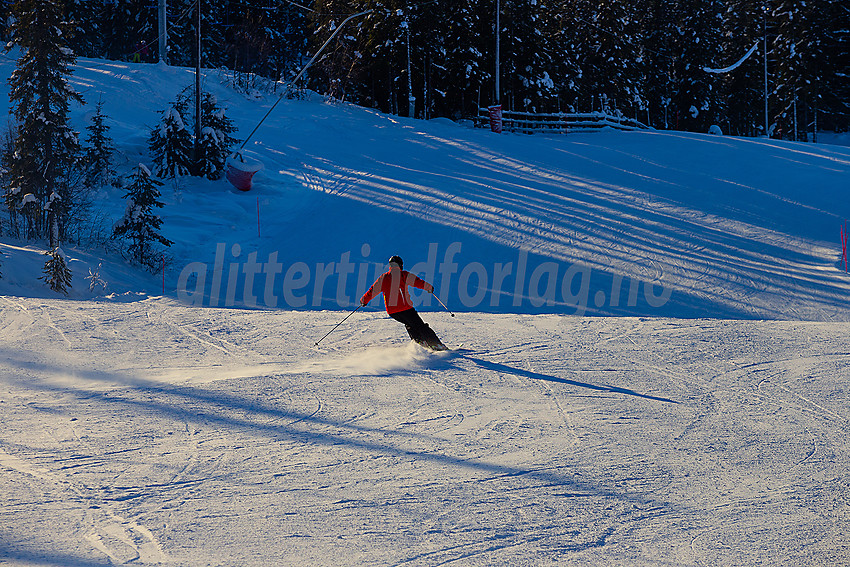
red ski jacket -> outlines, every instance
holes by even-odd
[[[383,293],[386,311],[390,314],[412,309],[411,299],[407,287],[411,286],[421,289],[433,288],[426,282],[413,274],[404,270],[391,269],[379,277],[361,299],[361,304],[366,305],[379,293]]]

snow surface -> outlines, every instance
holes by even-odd
[[[466,314],[457,321],[437,312],[425,316],[440,334],[470,347],[434,355],[402,340],[397,323],[372,313],[332,334],[318,351],[312,341],[338,321],[339,313],[268,310],[189,309],[171,299],[150,298],[134,302],[51,300],[5,297],[0,302],[0,315],[7,323],[0,365],[0,410],[5,418],[0,457],[4,516],[0,562],[17,565],[101,565],[105,564],[244,565],[845,565],[848,557],[848,445],[847,324],[646,318],[583,318],[552,315]]]
[[[850,148],[670,132],[606,132],[559,137],[499,136],[446,122],[414,121],[313,98],[282,102],[247,147],[265,165],[246,194],[223,182],[183,179],[163,186],[163,235],[175,242],[165,274],[145,275],[112,254],[65,248],[75,278],[69,298],[54,295],[39,280],[45,247],[0,238],[0,414],[4,419],[0,439],[0,565],[374,565],[847,565],[850,527],[848,472],[848,306],[839,227],[845,221]],[[72,81],[90,105],[73,111],[77,130],[102,96],[124,172],[149,161],[146,138],[165,107],[194,77],[187,69],[80,59]],[[315,346],[348,312],[392,253],[431,282],[457,317],[419,295],[423,316],[454,351],[434,354],[409,344],[402,329],[373,301]],[[209,70],[204,81],[246,136],[277,97],[240,96]],[[126,208],[119,189],[99,194],[98,207],[110,226]],[[107,288],[90,290],[85,275],[96,272]],[[0,66],[7,77],[15,64],[6,56]]]

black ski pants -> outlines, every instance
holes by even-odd
[[[399,312],[390,314],[391,317],[405,325],[408,333],[411,339],[417,342],[424,342],[430,344],[442,344],[435,333],[421,318],[417,311],[413,308]]]

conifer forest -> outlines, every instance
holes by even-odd
[[[762,136],[768,123],[771,136],[806,141],[819,130],[847,130],[850,99],[850,9],[844,0],[493,0],[315,0],[201,0],[202,66],[233,69],[248,83],[262,78],[288,81],[335,31],[339,31],[298,85],[343,100],[402,116],[470,118],[482,107],[498,103],[506,110],[541,113],[607,111],[633,118],[655,128],[705,132],[716,123],[727,135]],[[158,59],[158,0],[64,0],[64,14],[70,29],[69,46],[77,56],[156,63]],[[195,65],[197,4],[189,0],[167,0],[167,64],[182,66]],[[8,42],[14,18],[5,17],[0,32]],[[4,0],[0,4],[9,15],[14,1]],[[350,20],[342,30],[336,30],[350,15],[368,12]]]

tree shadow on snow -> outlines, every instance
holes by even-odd
[[[231,392],[214,391],[203,387],[161,383],[129,375],[93,370],[78,370],[69,372],[60,366],[21,360],[0,348],[0,357],[21,371],[18,377],[6,376],[5,381],[17,381],[23,387],[59,395],[69,395],[87,403],[100,403],[121,407],[124,415],[143,417],[150,414],[187,422],[204,422],[230,429],[250,430],[273,441],[283,440],[317,446],[342,447],[408,459],[419,459],[445,466],[471,470],[495,478],[523,476],[555,485],[569,487],[575,491],[642,505],[650,504],[667,508],[672,505],[638,494],[628,494],[618,490],[580,480],[565,472],[513,465],[450,454],[436,447],[432,450],[413,447],[408,441],[416,435],[389,428],[363,426],[321,415],[321,407],[312,413],[302,413],[279,405],[269,398],[254,399]],[[623,393],[656,400],[671,401],[643,395],[620,388],[602,387],[535,373],[467,357],[486,368],[530,378],[559,382],[608,392]],[[70,375],[82,379],[125,386],[105,391],[84,384],[54,383],[46,377]],[[33,373],[42,375],[33,380]]]
[[[11,564],[34,565],[60,565],[64,567],[99,567],[112,565],[112,562],[105,558],[99,560],[82,558],[59,552],[47,550],[48,545],[38,551],[25,548],[16,542],[11,544],[0,540],[0,563],[6,564],[7,560]]]

